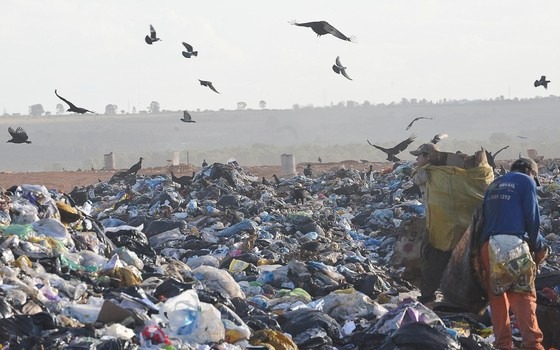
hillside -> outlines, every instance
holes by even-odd
[[[384,154],[368,145],[366,140],[389,148],[414,133],[417,137],[411,149],[430,139],[437,133],[447,133],[450,137],[441,143],[442,150],[471,153],[483,146],[492,152],[507,145],[511,146],[499,156],[504,159],[516,158],[520,151],[525,154],[528,148],[533,148],[546,157],[560,157],[559,127],[557,122],[560,98],[551,97],[529,100],[469,101],[437,104],[412,102],[380,106],[351,104],[326,108],[303,108],[288,110],[255,110],[190,112],[196,123],[181,123],[179,111],[156,114],[121,115],[72,115],[29,117],[0,116],[0,128],[5,130],[10,126],[21,126],[26,129],[33,143],[28,145],[0,144],[2,159],[0,170],[5,172],[81,170],[103,168],[104,154],[114,152],[117,168],[125,168],[136,162],[139,156],[143,157],[147,167],[160,167],[168,165],[173,151],[180,152],[180,163],[201,164],[204,158],[209,162],[225,162],[232,157],[242,164],[253,166],[265,164],[280,165],[280,154],[293,153],[296,163],[315,162],[319,156],[326,162],[336,162],[347,159],[363,159],[376,162],[385,162]],[[413,118],[420,115],[429,116],[434,120],[419,120],[408,132],[405,128]],[[402,160],[411,160],[415,157],[403,151]]]

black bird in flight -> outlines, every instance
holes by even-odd
[[[406,130],[409,130],[416,121],[422,119],[430,119],[430,120],[434,118],[428,117],[419,116],[419,117],[414,118],[408,125],[406,128]]]
[[[202,86],[206,86],[208,87],[215,92],[219,94],[219,93],[214,87],[212,83],[213,82],[201,80],[199,78],[200,83]]]
[[[9,126],[8,131],[13,139],[8,140],[7,143],[14,143],[18,144],[25,143],[29,144],[33,142],[29,141],[28,140],[28,136],[25,130],[21,127],[18,127],[14,130],[11,126],[10,128]]]
[[[150,35],[146,35],[145,40],[147,44],[151,45],[153,42],[160,41],[161,39],[157,37],[156,31],[152,25],[150,25]]]
[[[333,71],[338,74],[342,74],[345,77],[350,80],[353,80],[347,75],[346,70],[347,67],[345,67],[343,66],[340,61],[339,56],[337,56],[335,63],[332,67]]]
[[[190,58],[192,56],[196,56],[198,55],[198,51],[193,51],[193,47],[189,44],[185,42],[182,42],[183,46],[185,47],[186,51],[182,51],[182,55],[186,58]]]
[[[318,37],[323,35],[330,34],[340,39],[347,41],[354,42],[355,37],[348,37],[335,28],[326,21],[319,21],[303,23],[298,23],[295,21],[291,21],[290,24],[298,26],[309,27],[316,33]]]
[[[410,136],[410,137],[391,148],[385,148],[372,144],[368,139],[367,141],[370,145],[382,151],[387,154],[386,160],[396,162],[401,160],[395,156],[397,154],[403,151],[414,141],[415,137],[414,135]]]
[[[509,145],[506,145],[494,153],[488,152],[490,151],[485,150],[486,155],[488,164],[494,169],[497,167],[495,160],[496,156],[501,152],[506,149],[509,148]]]
[[[84,114],[88,112],[95,114],[95,112],[88,110],[87,109],[75,106],[74,104],[57,94],[57,90],[55,88],[55,95],[69,105],[69,109],[67,109],[67,112],[73,112],[81,114]]]
[[[517,136],[517,137],[523,139],[527,139],[527,137],[526,136],[518,135]]]
[[[448,134],[442,133],[438,134],[436,134],[430,142],[434,144],[436,144],[440,141],[448,137]]]
[[[187,110],[183,111],[183,116],[180,120],[187,123],[192,123],[197,122],[193,120],[190,114],[186,111]]]
[[[540,80],[535,80],[534,85],[536,87],[540,86],[544,86],[545,89],[547,89],[547,86],[549,82],[550,84],[550,80],[546,80],[546,76],[541,76]]]
[[[136,176],[138,171],[140,170],[142,166],[142,162],[143,158],[141,157],[140,157],[138,162],[130,167],[125,173],[125,174],[132,175],[132,174]]]

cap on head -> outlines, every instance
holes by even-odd
[[[530,158],[519,158],[512,163],[511,168],[512,171],[524,171],[527,169],[529,169],[535,172],[535,180],[537,184],[537,186],[541,186],[538,180],[538,166],[536,162],[532,159]]]
[[[427,143],[420,145],[416,150],[410,151],[410,155],[411,154],[415,156],[418,156],[423,153],[425,153],[429,154],[435,151],[439,151],[439,147],[435,144],[431,143]]]

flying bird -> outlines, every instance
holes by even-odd
[[[550,80],[546,80],[546,76],[541,76],[540,80],[535,80],[534,85],[536,87],[540,86],[544,86],[545,89],[547,89],[547,86],[549,82],[550,84]]]
[[[440,141],[448,137],[448,134],[442,133],[438,134],[436,134],[431,141],[431,143],[436,144]]]
[[[428,119],[432,120],[434,118],[428,117],[419,116],[419,117],[414,118],[408,125],[406,128],[406,130],[409,130],[416,121],[422,119]]]
[[[186,58],[190,58],[192,56],[196,56],[198,55],[198,51],[193,51],[193,47],[189,44],[185,42],[182,42],[183,46],[185,47],[186,51],[182,51],[182,55]]]
[[[518,135],[517,136],[517,137],[523,139],[527,139],[527,137],[526,136]]]
[[[140,170],[142,166],[142,162],[143,158],[141,157],[140,157],[138,162],[130,167],[125,173],[125,174],[132,175],[132,174],[136,176],[138,171]]]
[[[156,31],[152,25],[150,25],[150,35],[146,35],[145,40],[147,44],[151,45],[153,42],[160,41],[161,39],[157,37]]]
[[[180,120],[187,123],[192,123],[197,122],[193,120],[190,114],[186,111],[187,110],[183,111],[183,116]]]
[[[69,105],[69,107],[67,110],[67,112],[73,112],[81,114],[84,114],[88,112],[95,114],[95,112],[88,110],[87,109],[75,106],[74,104],[57,94],[57,89],[55,89],[55,95]]]
[[[303,23],[298,23],[295,21],[291,21],[290,24],[298,26],[309,27],[316,33],[318,37],[323,35],[330,34],[340,39],[347,41],[354,42],[355,37],[348,37],[335,28],[326,21],[319,21]]]
[[[489,152],[486,150],[485,149],[488,164],[494,169],[497,167],[495,160],[496,156],[501,152],[506,149],[509,148],[509,145],[506,145],[494,153]]]
[[[353,80],[347,75],[346,70],[347,67],[345,67],[343,66],[340,61],[339,56],[337,56],[335,63],[332,67],[333,71],[338,74],[342,74],[345,77],[350,80]]]
[[[11,126],[10,128],[9,126],[8,131],[13,139],[8,140],[7,143],[13,143],[18,144],[25,143],[29,144],[33,142],[29,141],[28,140],[28,136],[25,130],[21,127],[18,127],[14,130]]]
[[[414,141],[415,137],[416,136],[412,135],[405,140],[401,142],[395,146],[391,148],[385,148],[372,144],[368,139],[367,141],[370,145],[382,151],[387,154],[386,160],[396,162],[401,160],[395,156],[397,154],[403,151]]]
[[[200,83],[202,86],[206,86],[208,87],[215,92],[219,94],[219,93],[214,87],[212,83],[213,82],[201,80],[199,78]]]
[[[494,158],[502,151],[509,148],[509,145],[507,145],[503,147],[494,153],[493,156]]]

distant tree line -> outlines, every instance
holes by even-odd
[[[320,107],[316,107],[313,105],[307,105],[303,106],[299,104],[292,105],[292,110],[307,109],[355,108],[360,108],[406,106],[422,106],[445,105],[457,105],[478,104],[493,103],[497,102],[502,103],[514,103],[532,101],[541,101],[545,100],[554,101],[560,100],[560,96],[551,95],[547,97],[523,98],[506,98],[502,95],[495,98],[487,99],[477,99],[473,100],[461,99],[457,100],[444,98],[434,102],[426,99],[413,99],[402,98],[400,102],[382,103],[375,104],[366,100],[361,103],[350,100],[332,103],[328,106]],[[36,117],[44,115],[50,115],[51,113],[45,110],[42,104],[34,104],[28,107],[28,115]],[[153,101],[146,107],[147,111],[137,111],[135,106],[132,109],[132,114],[143,113],[151,113],[155,114],[163,111],[158,101]],[[105,115],[114,115],[119,113],[118,106],[114,104],[108,104],[105,108]],[[65,107],[60,103],[55,106],[56,115],[60,115],[65,113]],[[237,110],[245,110],[249,105],[245,102],[241,101],[237,103]],[[260,109],[266,109],[267,105],[266,101],[260,100],[258,105]],[[21,115],[18,113],[7,113],[4,109],[3,116],[16,115]],[[120,109],[120,114],[126,114],[126,111]],[[225,111],[226,109],[222,108],[218,111]],[[195,110],[200,112],[200,109]]]

